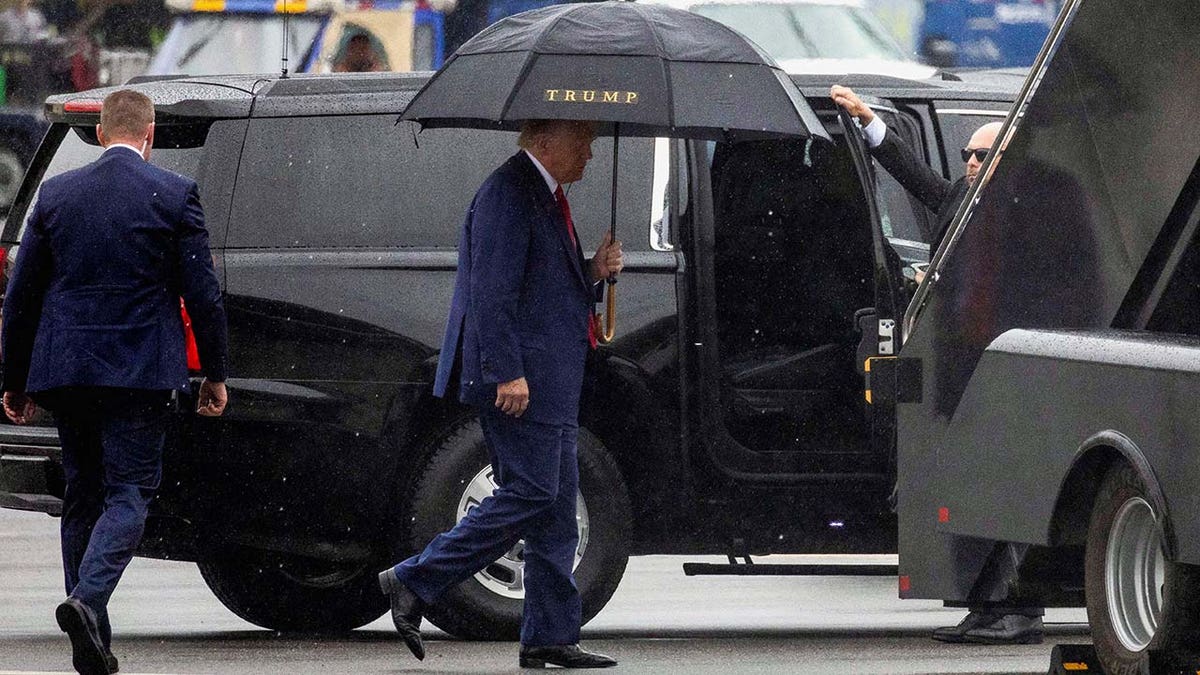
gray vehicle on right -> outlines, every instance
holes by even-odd
[[[1200,393],[1200,130],[1191,119],[1200,90],[1200,64],[1191,53],[1200,22],[1191,2],[1139,3],[1094,0],[1068,3],[1030,76],[905,317],[899,357],[870,359],[870,396],[880,416],[897,415],[900,597],[935,598],[962,604],[1007,598],[1045,606],[1086,603],[1097,655],[1107,673],[1195,672],[1194,653],[1200,643],[1200,465],[1200,420],[1194,412]],[[994,578],[1014,549],[1020,551],[1017,573]]]

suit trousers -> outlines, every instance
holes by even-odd
[[[104,647],[111,647],[111,630],[106,604],[143,537],[148,505],[161,481],[163,444],[171,406],[169,392],[90,388],[69,388],[36,397],[54,411],[63,451],[63,466],[66,482],[60,532],[66,592],[95,611]]]
[[[570,645],[579,642],[582,603],[572,574],[578,540],[576,509],[578,482],[577,444],[578,428],[575,424],[545,424],[508,416],[490,406],[480,406],[480,421],[499,488],[449,531],[437,536],[421,553],[394,567],[399,580],[422,600],[432,604],[448,589],[493,563],[524,537],[524,583],[525,595],[520,640],[526,646]]]

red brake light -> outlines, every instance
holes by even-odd
[[[97,113],[101,112],[102,105],[102,101],[71,101],[64,104],[63,111],[67,113]]]

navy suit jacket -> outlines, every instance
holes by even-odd
[[[153,166],[128,148],[110,148],[94,163],[45,181],[28,219],[4,301],[0,346],[4,362],[4,391],[42,392],[64,387],[95,386],[155,390],[186,388],[188,380],[184,334],[178,301],[183,297],[192,322],[204,374],[212,381],[224,381],[227,373],[226,319],[195,181]]]
[[[522,418],[552,424],[576,424],[586,355],[589,347],[588,326],[594,293],[579,244],[572,244],[560,207],[534,163],[522,150],[493,172],[476,193],[461,231],[456,284],[435,383],[435,395],[445,397],[456,362],[461,358],[460,400],[482,406],[495,405],[496,385],[525,376],[530,390],[530,404]]]

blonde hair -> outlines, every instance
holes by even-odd
[[[100,126],[107,137],[124,139],[139,138],[145,135],[148,127],[154,122],[155,113],[153,104],[150,98],[137,91],[125,89],[110,94],[103,100],[100,118]]]
[[[528,120],[523,123],[517,142],[519,147],[530,151],[539,139],[553,132],[564,121],[560,120],[554,120],[537,119],[533,120]]]

